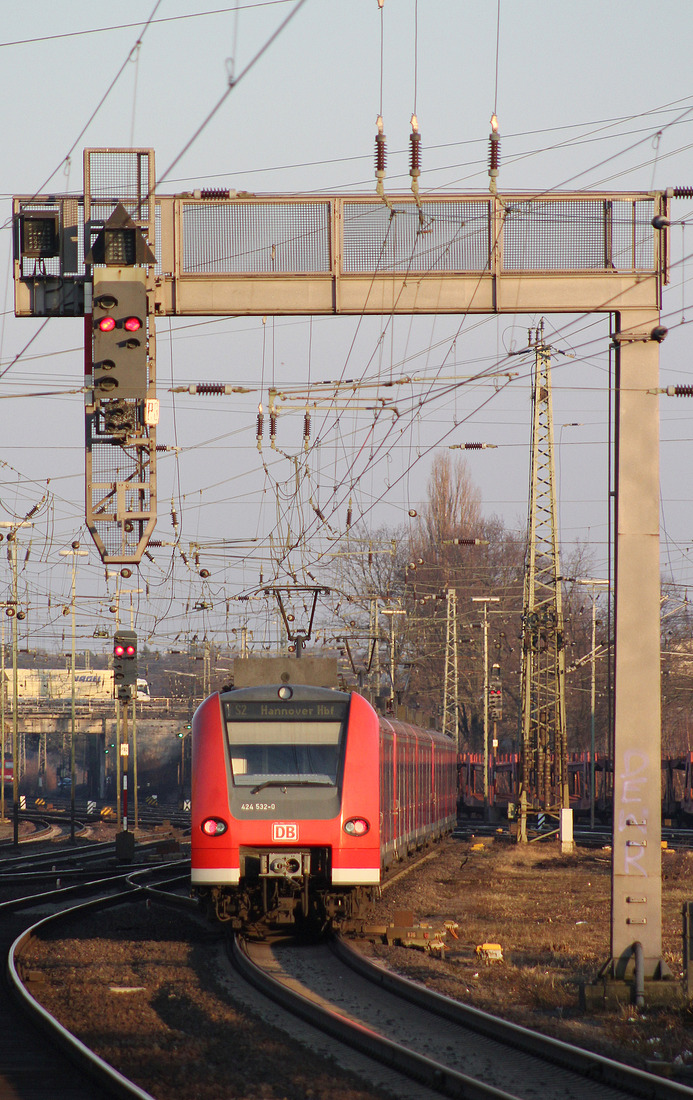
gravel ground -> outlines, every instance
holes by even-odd
[[[47,982],[31,986],[32,993],[90,1048],[160,1100],[268,1100],[380,1100],[389,1093],[368,1087],[326,1057],[310,1053],[260,1018],[229,1005],[216,956],[220,946],[220,933],[190,918],[155,906],[150,912],[111,911],[95,925],[93,939],[54,938],[34,945],[24,958],[25,965],[42,969]]]
[[[582,851],[564,857],[553,840],[523,846],[472,837],[465,842],[448,842],[434,859],[384,892],[381,911],[391,919],[397,910],[413,910],[418,918],[438,927],[447,918],[459,922],[458,940],[449,938],[444,962],[405,948],[366,944],[363,950],[384,960],[394,969],[449,996],[547,1034],[649,1070],[667,1070],[679,1079],[693,1082],[687,1071],[693,1064],[693,1016],[685,1007],[639,1011],[629,1004],[614,1011],[588,1014],[579,1009],[579,983],[592,981],[609,956],[611,850]],[[693,888],[693,852],[663,851],[663,956],[677,979],[682,973],[682,901],[691,899]],[[484,962],[476,953],[477,944],[500,943],[503,961]]]
[[[578,1009],[578,981],[591,978],[609,955],[610,854],[607,850],[562,857],[552,841],[525,847],[471,839],[443,843],[432,858],[384,892],[376,919],[388,921],[405,909],[437,928],[446,918],[459,922],[458,940],[449,939],[444,961],[417,950],[362,941],[359,949],[438,991],[549,1034],[646,1068],[666,1067],[682,1080],[693,1061],[693,1018],[683,1009],[637,1011],[629,1005],[615,1012],[587,1015]],[[46,982],[31,988],[41,1001],[90,1046],[161,1100],[304,1100],[376,1100],[385,1094],[377,1081],[366,1087],[323,1055],[315,1058],[271,1026],[226,1004],[221,970],[210,962],[219,948],[219,932],[155,906],[149,913],[114,912],[94,927],[93,938],[72,943],[63,930],[60,938],[33,946],[27,965],[45,970]],[[664,852],[664,955],[676,976],[681,970],[681,902],[690,898],[693,854]],[[486,942],[501,944],[503,960],[485,963],[476,955],[476,945]],[[227,1061],[229,1046],[234,1050],[231,1071]]]

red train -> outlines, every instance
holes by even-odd
[[[362,696],[321,687],[276,684],[217,693],[205,700],[194,715],[192,737],[192,887],[211,915],[238,928],[255,923],[358,927],[386,869],[393,861],[453,828],[456,822],[457,758],[454,743],[444,735],[380,717]]]

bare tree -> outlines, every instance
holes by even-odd
[[[432,549],[440,548],[447,541],[461,537],[474,537],[481,521],[481,498],[478,490],[472,483],[467,463],[459,457],[454,460],[446,452],[436,456],[433,462],[427,488],[428,499],[419,522],[418,540],[423,548]]]

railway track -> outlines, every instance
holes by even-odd
[[[375,965],[337,940],[334,944],[284,945],[253,944],[236,938],[233,947],[234,962],[244,976],[267,995],[333,1037],[424,1084],[437,1095],[484,1100],[529,1100],[539,1095],[545,1100],[628,1100],[635,1097],[648,1097],[652,1100],[681,1100],[692,1097],[689,1089],[509,1023],[439,995]]]
[[[291,947],[250,944],[246,953],[251,962],[242,964],[245,978],[237,980],[236,994],[254,968],[252,982],[275,1000],[277,978],[283,987],[280,995],[288,1030],[301,1041],[333,1056],[336,1036],[355,1050],[367,1050],[362,1059],[378,1059],[381,1069],[370,1069],[340,1053],[339,1062],[367,1080],[372,1088],[393,1089],[401,1100],[430,1100],[439,1095],[478,1098],[550,1098],[614,1100],[640,1096],[660,1100],[691,1097],[691,1090],[508,1024],[399,978],[337,944],[336,951],[349,953],[340,959],[325,945],[293,943]],[[40,1077],[56,1073],[54,1061],[46,1055],[46,1044],[39,1040],[38,1053],[17,1071],[23,1075],[23,1090],[7,1094],[29,1099],[47,1094],[39,1088]],[[76,891],[96,891],[102,894],[95,907],[118,903],[125,889],[133,897],[133,868],[119,870],[120,887],[101,878],[101,871],[92,873],[93,882],[72,882]],[[60,898],[55,891],[8,901],[2,919],[18,929],[29,907],[67,905],[64,889]],[[98,1095],[149,1096],[142,1088],[124,1092],[130,1086],[118,1076],[108,1084],[106,1077]],[[33,1071],[33,1063],[44,1066],[37,1076],[36,1091],[24,1091],[27,1075]],[[0,1005],[0,1026],[5,1023],[3,1034],[13,1034],[13,1024]],[[329,1037],[315,1042],[313,1028],[322,1028]],[[15,951],[22,951],[25,940],[17,930]],[[76,1098],[95,1095],[87,1078],[87,1093],[74,1092]],[[44,866],[35,875],[36,882],[52,871]],[[259,993],[248,991],[249,1000],[263,1001]],[[353,966],[365,967],[364,975],[354,975]],[[172,905],[183,906],[183,898],[168,899]],[[29,1008],[38,1021],[44,1010]],[[271,1017],[276,1027],[284,1028],[282,1019]],[[69,1036],[61,1037],[53,1040],[70,1045]],[[298,1007],[297,993],[309,1004]],[[29,937],[48,926],[43,921]],[[71,1056],[82,1057],[78,1043]],[[330,1008],[329,1023],[325,1023],[325,1007]],[[8,879],[20,869],[8,869]],[[13,911],[20,907],[23,913],[15,918]],[[3,1082],[0,1069],[0,1096],[3,1091]],[[91,917],[90,936],[96,927]],[[16,967],[21,986],[21,965]],[[406,1069],[410,1083],[401,1076]],[[293,996],[286,995],[287,982]]]
[[[93,1100],[95,1095],[133,1100],[155,1099],[93,1053],[44,1009],[31,992],[32,974],[22,967],[21,954],[32,939],[48,927],[75,915],[140,898],[147,879],[170,879],[172,869],[157,867],[100,874],[95,881],[46,891],[0,903],[0,950],[7,961],[3,987],[0,993],[0,1095],[28,1100],[43,1100],[57,1089],[71,1100]],[[92,895],[76,907],[66,899],[77,890]],[[31,912],[49,906],[57,911],[36,921]],[[16,1012],[18,1003],[23,1012]]]
[[[197,907],[179,895],[162,894],[161,884],[147,889],[174,911],[165,920],[154,907],[148,914],[142,905],[130,911],[122,909],[120,919],[115,909],[112,919],[127,927],[133,941],[128,946],[140,955],[143,943],[151,936],[153,925],[162,927],[161,941],[154,935],[153,984],[145,975],[140,961],[137,971],[146,991],[140,1002],[145,1005],[142,1042],[127,1038],[128,1056],[117,1063],[122,1067],[138,1063],[140,1088],[95,1058],[80,1042],[54,1025],[53,1019],[30,993],[32,961],[15,964],[17,987],[31,1014],[49,1027],[54,1041],[66,1043],[72,1058],[84,1059],[90,1073],[99,1078],[99,1097],[115,1095],[150,1100],[149,1088],[157,1100],[164,1100],[173,1093],[177,1096],[195,1094],[181,1091],[181,1068],[192,1061],[197,1067],[193,1090],[204,1087],[207,1095],[222,1097],[252,1093],[266,1082],[271,1082],[272,1095],[304,1095],[295,1089],[310,1089],[314,1082],[321,1095],[349,1097],[356,1092],[366,1100],[376,1100],[393,1095],[388,1087],[390,1075],[383,1072],[381,1082],[360,1087],[356,1075],[367,1081],[374,1065],[369,1062],[366,1069],[351,1051],[338,1062],[343,1072],[335,1074],[332,1042],[281,1010],[269,1021],[257,1002],[268,1003],[240,978],[230,991],[223,975],[228,975],[228,966],[224,968],[223,938],[218,929],[214,935],[196,913],[189,931],[181,913]],[[148,1030],[147,1005],[155,1004],[154,1012],[161,1011],[161,999],[168,1000],[171,983],[177,988],[191,989],[192,974],[186,973],[187,962],[176,961],[175,940],[187,941],[204,943],[204,953],[198,956],[199,981],[207,992],[211,976],[219,962],[220,988],[217,1000],[205,1000],[204,1006],[184,996],[186,1022],[192,1021],[193,1029],[189,1036],[173,1022],[171,1038],[160,1030],[155,1036]],[[71,974],[80,969],[81,952],[80,927],[84,916],[87,941],[95,935],[109,936],[107,929],[100,933],[95,915],[84,905],[67,910],[63,918],[73,923],[69,931],[51,930],[52,920],[39,922],[19,937],[14,949],[21,959],[25,946],[30,953],[32,937],[62,940],[60,958],[67,956]],[[97,1030],[103,1035],[103,1027],[115,1034],[132,1036],[133,1018],[128,1014],[126,1023],[110,1016],[102,996],[107,988],[97,980],[91,990],[98,989],[98,999],[93,997],[86,1011],[100,1021]],[[241,1083],[237,1094],[238,1045],[241,1041],[249,1069],[251,1083]],[[210,1058],[215,1076],[212,1081],[205,1077],[206,1058],[201,1057],[201,1041],[211,1040]],[[427,1090],[406,1091],[406,1080],[399,1100],[436,1100]],[[195,1017],[203,1021],[204,1040],[194,1030]],[[120,899],[114,897],[111,901],[93,902],[93,906],[117,904]],[[53,965],[45,951],[40,955],[52,972]],[[162,988],[159,984],[162,968],[168,972]],[[111,976],[119,966],[113,961],[107,968]],[[166,946],[170,941],[175,949],[169,956]],[[162,1022],[169,1016],[164,1004]],[[275,1027],[286,1033],[279,1039]],[[156,1048],[147,1054],[149,1041]],[[4,1094],[0,1071],[0,1096]],[[143,1071],[143,1056],[149,1065]],[[123,959],[126,973],[130,964]],[[176,966],[175,977],[171,973],[171,966]]]
[[[672,1100],[692,1096],[690,1089],[550,1039],[435,994],[372,963],[337,940],[334,945],[283,940],[276,943],[235,943],[234,956],[241,973],[229,995],[236,1004],[250,1004],[250,1011],[267,1018],[257,1004],[268,997],[283,1007],[270,1016],[271,1022],[323,1055],[327,1053],[369,1082],[370,1088],[394,1090],[401,1100],[431,1100],[442,1095],[480,1100],[527,1100],[541,1094],[543,1100],[584,1100],[625,1100],[632,1097]],[[120,897],[114,884],[94,883],[104,896],[90,903],[95,907],[116,904],[126,888],[133,897],[133,873],[121,873]],[[102,1088],[101,1096],[116,1094],[136,1097],[149,1096],[142,1089],[123,1092],[128,1086],[118,1076]],[[48,925],[45,920],[17,938],[14,950],[20,954],[25,943]],[[172,906],[187,907],[179,896],[167,898]],[[359,1053],[351,1063],[342,1043]],[[71,1057],[82,1056],[79,1043],[71,1048]],[[315,1040],[315,1029],[320,1029],[330,1038]],[[21,965],[16,966],[18,985],[22,985]],[[30,1006],[37,1019],[44,1011]],[[262,995],[247,988],[249,981]],[[67,1036],[56,1041],[70,1044]]]

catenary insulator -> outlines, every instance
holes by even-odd
[[[484,442],[469,442],[469,443],[449,445],[449,449],[478,450],[476,449],[496,449],[498,445]]]
[[[410,134],[410,175],[413,177],[420,175],[421,159],[421,134],[416,130]]]
[[[350,499],[348,506],[346,520],[346,526],[348,530],[351,527],[352,521],[352,502]]]
[[[693,187],[673,187],[673,197],[678,198],[684,198],[689,199],[693,198]]]
[[[500,135],[494,131],[489,136],[489,173],[493,172],[497,174],[499,168],[500,150]]]
[[[375,161],[376,177],[381,172],[384,176],[387,158],[386,138],[383,132],[377,132],[375,140]]]
[[[223,395],[226,389],[225,385],[221,383],[213,383],[197,383],[196,385],[197,393],[203,395]]]
[[[269,429],[270,439],[272,449],[276,449],[276,439],[277,417],[276,411],[272,408],[270,411],[270,425]]]
[[[304,449],[307,453],[309,449],[310,436],[311,420],[310,414],[307,409],[304,416],[304,426],[303,435]]]
[[[261,452],[262,446],[264,419],[262,405],[260,404],[257,416],[257,426],[256,431],[257,449]]]
[[[667,387],[665,392],[668,396],[687,397],[693,397],[693,385],[676,385]]]
[[[490,180],[489,189],[492,194],[496,194],[497,184],[497,178],[499,174],[500,148],[500,136],[498,132],[498,122],[497,117],[494,112],[491,118],[491,132],[489,136],[489,166],[488,173]]]

